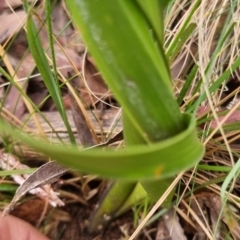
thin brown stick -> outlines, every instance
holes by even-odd
[[[83,146],[92,146],[96,144],[96,142],[88,126],[88,125],[87,121],[82,110],[79,106],[75,98],[71,92],[69,90],[69,94],[71,103],[71,107],[74,123],[76,127],[78,135],[78,137],[80,141]],[[81,82],[80,78],[76,78],[76,77],[71,81],[76,90],[77,89],[80,89]]]

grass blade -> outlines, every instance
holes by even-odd
[[[42,45],[38,36],[38,31],[37,31],[34,23],[32,17],[34,13],[32,9],[26,7],[29,11],[29,13],[27,23],[27,35],[29,46],[38,69],[41,74],[42,77],[45,84],[48,89],[53,100],[63,120],[68,131],[71,142],[75,143],[74,135],[73,134],[67,118],[66,112],[64,107],[61,95],[60,90],[57,83],[57,79],[54,78],[47,59],[44,52]]]

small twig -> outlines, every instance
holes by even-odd
[[[92,146],[96,144],[96,143],[91,132],[89,128],[84,114],[78,104],[72,93],[69,90],[69,94],[71,102],[71,108],[74,122],[77,130],[78,136],[80,141],[83,146]],[[75,78],[72,79],[72,83],[75,88],[76,89],[80,89],[80,85],[81,85],[80,79],[75,77]],[[69,74],[69,78],[71,77],[71,73],[67,73]]]

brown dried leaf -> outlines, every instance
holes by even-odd
[[[24,24],[25,24],[27,15],[26,14],[24,10],[20,10],[13,13],[0,15],[0,22],[5,24],[1,24],[0,31],[0,44],[1,44],[5,41],[12,36],[21,29]]]
[[[17,192],[19,196],[26,194],[24,193],[36,187],[40,187],[46,184],[50,184],[56,181],[57,181],[57,179],[65,173],[70,170],[60,165],[55,162],[48,162],[40,167],[33,173],[28,177],[27,182],[26,181],[23,185],[22,183],[21,189],[18,189]]]
[[[4,8],[5,2],[4,4],[4,0],[0,0],[0,14],[1,12]]]
[[[115,135],[109,139],[105,142],[94,146],[92,148],[100,147],[104,147],[119,141],[122,141],[124,138],[123,134],[123,130],[120,131]]]
[[[18,118],[20,119],[23,115],[26,109],[26,107],[23,99],[22,94],[18,89],[18,88],[13,85],[12,85],[5,99],[4,103],[4,107]],[[30,54],[27,54],[25,58],[21,60],[20,66],[17,67],[17,71],[16,73],[19,79],[29,76],[35,66],[35,64],[34,60]],[[25,80],[18,83],[18,87],[20,87],[22,91],[26,92],[26,91],[28,84],[28,82],[29,81]]]
[[[164,223],[161,220],[160,222],[157,233],[156,240],[163,240],[167,239],[178,240],[185,240],[187,239],[184,233],[184,231],[182,227],[179,222],[179,219],[176,213],[172,207],[163,217]]]
[[[222,213],[221,218],[222,220],[227,226],[234,239],[239,239],[240,233],[240,225],[238,221],[236,216],[234,216],[234,214],[232,210],[233,208],[233,206],[229,205],[223,205],[221,200],[220,196],[214,195],[211,199],[211,201],[206,201],[206,205],[212,210],[211,212],[211,216],[214,216],[215,214],[215,221],[212,223],[216,223],[219,217],[220,213]],[[222,210],[223,207],[223,212]]]
[[[23,4],[22,0],[2,0],[3,2],[3,7],[6,8],[10,8],[8,7],[14,8],[22,6]],[[32,2],[30,1],[28,0],[28,2]]]
[[[44,106],[46,105],[46,101],[44,101],[48,94],[48,91],[45,86],[43,82],[44,81],[38,81],[34,79],[32,79],[29,83],[27,91],[27,94],[28,96],[31,100],[38,108],[40,110],[42,106]]]
[[[240,120],[240,110],[235,110],[226,120],[223,125],[224,126],[228,124],[235,123],[235,122],[239,122]],[[200,106],[198,110],[197,115],[198,117],[202,117],[203,116],[210,111],[209,108],[204,107]],[[213,129],[217,127],[218,126],[216,121],[214,118],[211,122],[210,127]],[[225,117],[226,116],[218,116],[219,122],[221,122]],[[216,114],[220,115],[221,111],[220,111]]]
[[[54,207],[59,206],[63,206],[64,204],[58,197],[56,193],[51,189],[49,184],[55,182],[58,178],[69,170],[62,166],[54,162],[50,162],[43,165],[37,170],[29,176],[25,175],[21,176],[17,175],[12,176],[16,182],[22,185],[17,189],[14,197],[11,202],[9,206],[4,209],[4,214],[9,213],[14,207],[17,201],[24,195],[29,192],[32,194],[35,194],[42,198],[48,199],[49,203]],[[15,159],[12,155],[1,152],[0,164],[3,169],[11,169],[15,167],[19,169],[23,168],[27,168],[27,166],[23,165]]]
[[[4,104],[5,109],[6,109],[13,114],[18,118],[20,119],[23,115],[26,109],[26,107],[19,91],[15,86],[11,86],[10,90],[7,95],[5,99]]]
[[[193,61],[193,56],[196,56],[198,49],[198,47],[196,43],[192,42],[189,48],[188,50],[188,47],[185,51],[187,52],[184,54],[180,54],[176,60],[175,60],[171,66],[171,74],[173,79],[176,79],[180,77],[183,72],[187,70]]]
[[[88,56],[86,59],[85,66],[84,65],[85,71],[85,76],[87,87],[83,84],[82,85],[80,91],[83,98],[87,105],[88,106],[94,105],[98,100],[98,98],[101,98],[106,97],[106,95],[108,92],[108,88],[104,81],[103,81],[102,77],[96,68],[92,59]],[[89,88],[90,89],[92,93],[89,92]]]
[[[225,239],[226,234],[230,234],[226,230],[226,226],[227,226],[234,239],[239,239],[240,231],[240,226],[238,222],[236,217],[230,207],[230,204],[223,205],[220,196],[214,193],[204,192],[200,192],[202,193],[197,194],[189,199],[188,207],[186,209],[186,203],[184,208],[187,214],[189,211],[190,215],[189,218],[195,225],[196,230],[192,228],[188,222],[184,222],[184,229],[186,233],[195,234],[195,238],[200,239],[206,239],[206,233],[205,233],[197,220],[191,212],[192,209],[196,217],[198,217],[201,222],[211,228],[215,235],[214,235],[216,239]],[[188,209],[189,206],[191,210]],[[223,221],[225,224],[224,226]]]
[[[71,92],[69,90],[69,97],[70,95],[72,114],[73,118],[78,134],[79,140],[80,140],[82,145],[85,146],[91,146],[95,145],[95,140],[91,131],[90,130],[89,125],[86,118],[84,113],[80,107],[79,106],[75,98]],[[72,78],[72,83],[75,87],[75,89],[79,89],[81,84],[80,79],[76,78],[74,78],[73,80]]]
[[[69,21],[69,18],[66,13],[63,6],[63,1],[58,1],[54,6],[53,10],[51,14],[52,22],[53,33],[57,38],[57,39],[62,46],[65,46],[69,45],[69,37],[73,34],[73,30],[71,27],[71,25],[68,25]]]
[[[79,70],[81,70],[82,59],[74,50],[66,48],[64,49],[64,53],[61,51],[59,47],[55,45],[54,47],[55,49],[56,55],[55,53],[56,60],[56,64],[58,68],[58,70],[66,79],[68,76],[68,72],[70,72],[74,71],[74,67]]]
[[[19,204],[16,208],[11,211],[11,215],[22,219],[28,222],[33,225],[37,225],[37,224],[41,218],[45,208],[46,202],[46,201],[42,199],[37,197],[32,197],[34,198],[27,199],[27,201],[25,201]],[[47,206],[48,210],[50,209],[50,206]]]
[[[155,240],[171,240],[170,234],[168,229],[163,219],[160,219],[157,229],[157,232]]]

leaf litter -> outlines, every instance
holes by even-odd
[[[53,207],[60,206],[64,206],[64,203],[58,198],[58,194],[52,190],[50,184],[60,179],[58,178],[69,170],[54,162],[50,162],[43,165],[35,172],[30,175],[29,174],[17,175],[11,175],[15,182],[21,186],[17,190],[10,204],[4,209],[3,214],[5,215],[9,213],[9,212],[13,210],[14,206],[21,197],[28,193],[34,194],[41,198],[46,199]],[[0,167],[4,170],[23,169],[27,169],[28,167],[17,160],[15,156],[2,152],[1,151],[0,162]]]

